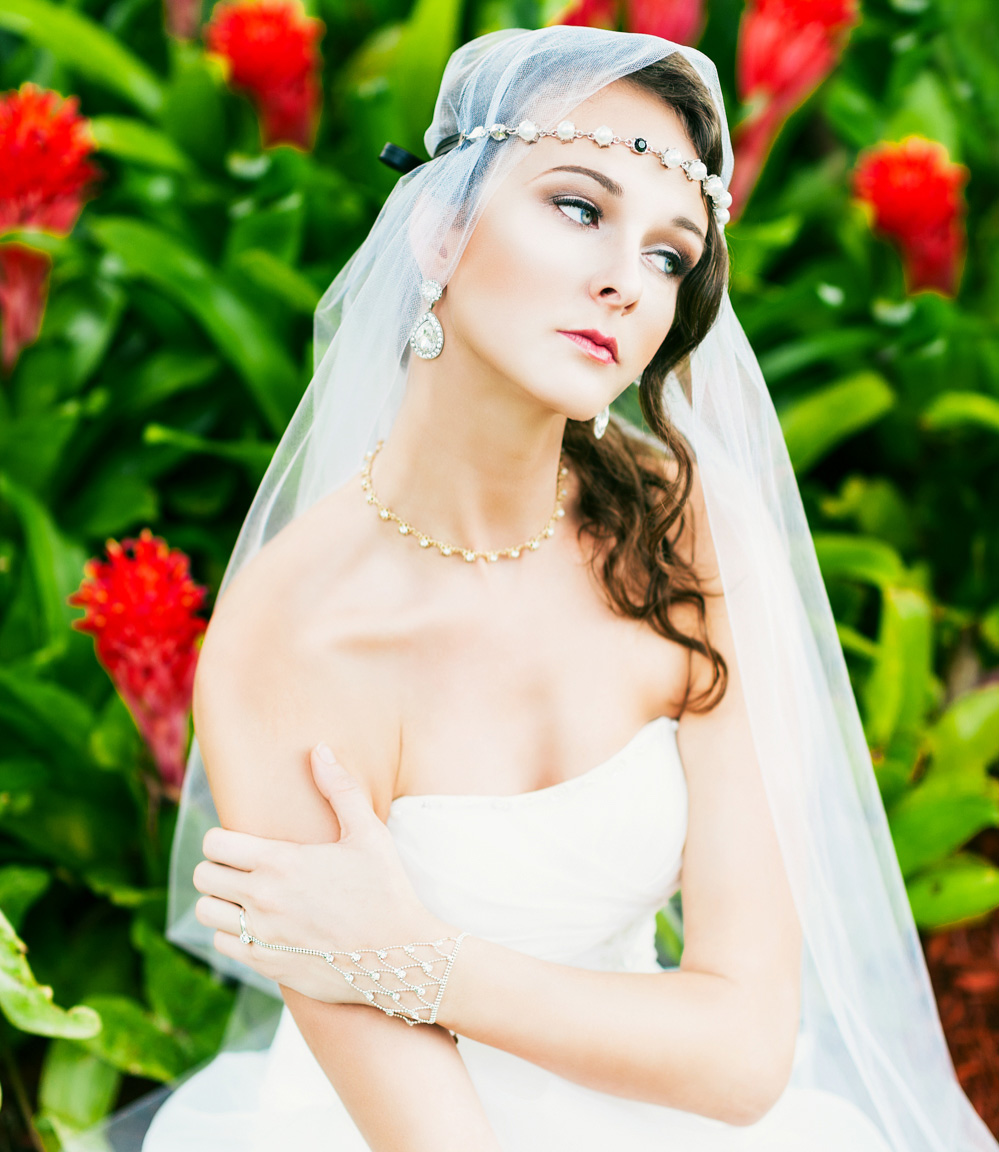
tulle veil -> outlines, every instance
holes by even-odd
[[[666,410],[697,460],[725,594],[756,753],[803,930],[802,1013],[796,1081],[842,1095],[869,1117],[895,1152],[996,1152],[998,1145],[961,1090],[949,1055],[837,633],[783,435],[760,368],[726,292],[715,324],[689,359],[689,372],[670,374],[664,385]],[[463,145],[401,177],[366,239],[325,293],[315,311],[315,374],[273,457],[246,518],[222,586],[282,527],[359,471],[364,456],[391,428],[405,388],[408,334],[423,306],[418,288],[424,275],[446,283],[490,193],[515,163],[522,144],[485,140]],[[720,113],[724,136],[723,184],[729,185],[734,160],[715,65],[701,51],[652,36],[560,26],[490,33],[460,47],[448,63],[425,144],[431,157],[443,139],[478,125],[517,124],[525,118],[550,128],[603,86],[676,51],[696,67]],[[192,874],[206,829],[218,822],[196,739],[190,755],[172,858],[168,937],[245,984],[225,1048],[266,1045],[278,1005],[276,988],[213,951],[210,932],[195,921]],[[142,1113],[158,1105],[167,1089],[117,1117],[103,1132],[115,1148],[139,1148]]]

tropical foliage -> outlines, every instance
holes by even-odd
[[[560,21],[628,28],[696,44],[718,64],[737,150],[730,225],[734,302],[771,387],[798,475],[916,920],[927,934],[983,917],[999,907],[999,866],[968,846],[983,829],[999,827],[999,351],[999,75],[990,50],[990,0],[644,0],[313,0],[228,0],[213,9],[194,0],[0,0],[0,923],[0,1066],[6,1091],[0,1135],[54,1149],[150,1081],[166,1081],[212,1055],[223,1033],[233,991],[164,940],[166,867],[189,728],[190,684],[205,615],[254,489],[310,375],[311,310],[370,224],[395,177],[376,160],[387,139],[419,154],[444,63],[455,45],[485,30]],[[668,910],[661,919],[663,952],[672,944]]]

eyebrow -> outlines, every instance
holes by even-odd
[[[602,172],[584,166],[570,165],[552,167],[540,175],[545,175],[551,172],[564,171],[588,176],[596,181],[612,195],[619,197],[624,194],[624,188],[617,182]],[[706,244],[706,237],[699,227],[687,217],[677,216],[672,221],[673,226],[688,230],[694,234],[701,240],[702,244]]]

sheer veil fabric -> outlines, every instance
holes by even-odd
[[[947,1049],[839,641],[784,439],[757,360],[726,294],[716,321],[681,377],[671,372],[664,386],[668,416],[689,443],[699,469],[749,711],[758,770],[762,776],[804,933],[802,1018],[796,1080],[846,1097],[868,1116],[895,1152],[995,1152],[999,1147],[959,1086]],[[491,192],[527,151],[522,142],[485,140],[465,144],[401,177],[366,239],[322,297],[315,315],[315,373],[251,505],[222,586],[286,524],[357,473],[366,454],[391,428],[405,389],[409,332],[423,306],[418,289],[424,276],[446,283]],[[697,50],[654,37],[572,27],[493,32],[463,46],[450,57],[425,143],[430,156],[445,137],[480,125],[532,121],[550,128],[600,88],[673,52],[682,52],[702,77],[719,111],[724,133],[723,183],[729,186],[733,162],[721,91],[713,63]],[[169,939],[239,979],[278,996],[277,989],[213,951],[211,936],[194,918],[193,872],[207,828],[218,822],[196,740],[190,755],[172,861]]]

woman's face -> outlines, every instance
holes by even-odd
[[[566,143],[547,137],[531,146],[512,138],[501,146],[521,150],[524,155],[489,200],[435,310],[444,324],[446,349],[494,372],[569,419],[588,420],[628,387],[650,362],[672,325],[680,282],[703,255],[706,229],[712,225],[699,181],[689,181],[681,168],[666,169],[656,156],[636,154],[622,144],[601,147],[586,139]],[[620,81],[605,87],[567,117],[584,133],[607,124],[618,137],[645,137],[657,150],[677,146],[686,160],[696,153],[676,114],[654,95]],[[611,342],[610,349],[589,339],[586,333]]]

